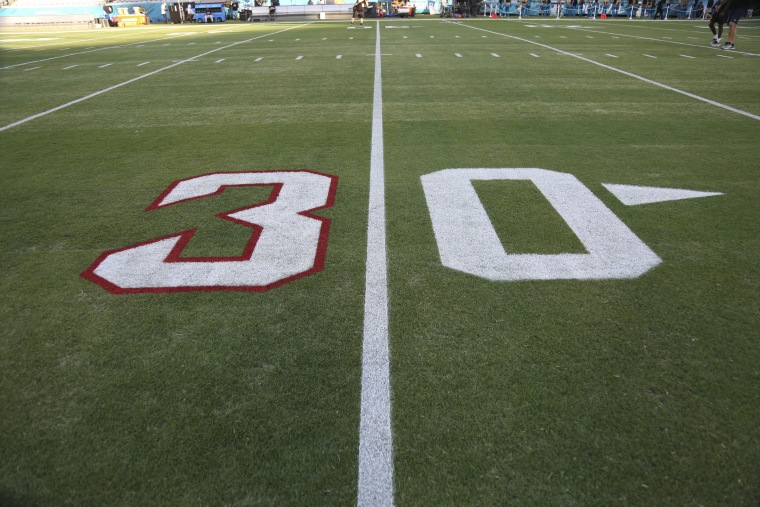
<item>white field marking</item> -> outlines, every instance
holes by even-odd
[[[295,41],[300,41],[301,39],[300,38],[296,38]]]
[[[62,70],[66,70],[74,68],[80,66],[77,64],[69,66],[63,68]]]
[[[695,37],[687,37],[688,39],[695,40],[699,40]]]
[[[446,169],[422,176],[421,180],[442,264],[450,268],[494,281],[582,279],[614,279],[637,278],[661,263],[661,259],[645,244],[597,197],[572,174],[536,168],[473,168],[469,169]],[[535,254],[518,254],[506,252],[472,184],[472,180],[527,180],[533,183],[567,224],[584,246],[587,253]]]
[[[196,61],[195,59],[242,44],[247,43],[265,36],[269,36],[272,34],[267,34],[251,38],[214,49],[187,59],[169,65],[125,81],[90,94],[53,108],[22,119],[4,126],[0,128],[0,132],[4,131],[38,118],[92,98],[154,75],[187,62]],[[308,25],[302,24],[282,29],[274,33],[279,33]]]
[[[490,53],[491,55],[492,56],[496,58],[500,58],[500,55],[499,55],[495,53]]]
[[[274,42],[274,39],[271,39],[266,42]]]
[[[150,63],[152,63],[148,61],[135,65],[138,67],[146,65]]]
[[[733,57],[726,55],[722,54],[718,54],[715,56],[726,58],[733,58]]]
[[[455,38],[459,38],[461,37],[457,35],[456,37],[455,35]]]
[[[662,39],[672,40],[672,37],[669,37],[663,36]]]
[[[226,60],[223,57],[222,59],[216,60],[215,63],[220,63]]]
[[[422,54],[417,53],[416,56],[418,58],[422,58]]]
[[[114,63],[109,63],[101,65],[97,68],[105,68],[112,65]]]
[[[462,55],[459,53],[455,53],[455,56],[459,58],[462,58]]]
[[[404,40],[405,39],[409,38],[407,36],[403,36]]]
[[[297,56],[295,60],[297,61],[303,59],[303,56]]]
[[[349,37],[349,40],[353,40],[355,38],[353,37]]]
[[[598,66],[656,86],[706,103],[747,117],[756,120],[760,121],[760,116],[697,95],[644,77],[630,72],[625,71],[597,61],[561,50],[545,44],[514,36],[491,31],[469,25],[459,25],[473,30],[486,31],[492,34],[524,42],[546,48],[561,54],[567,55]]]
[[[534,38],[541,38],[541,36],[537,35],[535,35]]]
[[[591,36],[586,36],[586,38],[592,39],[595,37]]]
[[[534,53],[528,53],[532,56],[536,58],[540,58],[538,57],[540,56]]]
[[[26,69],[23,70],[25,71],[30,71],[35,70],[41,68],[41,66],[39,66],[35,67]]]
[[[616,197],[624,204],[630,206],[695,198],[723,195],[723,193],[717,192],[710,192],[668,188],[641,186],[636,186],[617,184],[602,184],[606,189]]]
[[[611,54],[604,54],[607,56],[613,58],[619,58],[618,56]]]
[[[688,55],[680,54],[679,55],[679,56],[690,59],[695,59],[696,57]]]
[[[368,506],[393,506],[393,470],[390,386],[388,295],[384,171],[383,113],[380,38],[380,22],[376,30],[375,71],[374,84],[367,248],[362,364],[361,398],[358,465],[359,472],[357,505],[361,507]]]
[[[188,43],[188,45],[194,45],[195,43],[196,42],[192,42]]]
[[[666,38],[659,38],[639,36],[619,33],[620,34],[615,34],[608,32],[593,30],[594,34],[617,35],[637,39],[659,42],[666,42],[670,44],[682,45],[692,47],[698,47],[703,49],[712,50],[709,46],[702,44],[697,44],[667,40],[663,40]],[[567,26],[566,28],[572,29],[578,31],[590,31],[581,27]],[[760,56],[760,54],[736,51],[738,53],[751,56]]]
[[[263,57],[259,57],[255,59],[255,62],[259,62],[259,61],[263,60]]]
[[[565,38],[565,39],[568,37],[564,36],[561,35],[560,38]]]
[[[613,39],[618,39],[621,37],[617,36],[612,36]]]
[[[336,59],[341,59],[342,57],[341,53],[340,55],[339,53],[337,56],[336,54]]]
[[[213,43],[215,44],[221,44],[221,41],[217,41],[215,42]]]
[[[144,44],[139,44],[135,47],[144,47]]]
[[[327,40],[327,38],[323,38],[320,40],[324,40],[322,41]]]
[[[643,56],[650,58],[656,59],[658,57],[651,55],[647,54],[643,54]]]
[[[163,46],[169,46],[172,44],[170,43],[165,43],[167,44],[163,44]]]
[[[68,47],[59,49],[61,51],[63,51],[71,49],[70,47]]]

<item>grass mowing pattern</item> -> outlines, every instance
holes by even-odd
[[[760,369],[760,227],[758,122],[537,46],[471,29],[467,25],[538,41],[758,115],[758,57],[710,49],[703,23],[567,21],[539,23],[484,20],[455,25],[434,20],[393,21],[409,29],[382,29],[383,72],[394,442],[397,504],[657,504],[754,505],[760,497]],[[346,29],[345,24],[311,24],[208,55],[1,133],[2,166],[0,330],[0,504],[352,504],[356,499],[359,397],[373,68],[374,30]],[[493,283],[441,267],[418,177],[442,168],[539,167],[574,174],[664,260],[660,266],[635,280]],[[114,296],[78,276],[101,252],[198,226],[191,255],[234,255],[248,233],[212,215],[261,201],[267,189],[232,189],[219,196],[146,213],[144,209],[173,181],[212,171],[307,169],[339,176],[335,207],[318,212],[333,219],[324,271],[265,293],[190,293]],[[225,25],[223,34],[198,26],[58,34],[59,41],[3,43],[2,67],[105,47],[110,48],[0,71],[4,93],[0,114],[2,126],[211,49],[283,29],[278,25]],[[536,191],[520,182],[478,182],[476,189],[507,249],[536,253],[581,252],[582,247]],[[724,196],[630,207],[617,202],[602,182],[725,192]],[[756,23],[741,21],[738,50],[760,54]]]

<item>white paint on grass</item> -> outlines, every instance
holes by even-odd
[[[63,68],[63,70],[66,70],[74,68],[80,66],[77,64],[73,65],[71,65]]]
[[[610,209],[573,175],[549,170],[533,168],[480,168],[476,169],[446,169],[422,176],[421,179],[442,264],[450,268],[494,281],[579,279],[616,279],[637,278],[660,263],[660,258],[627,227]],[[587,253],[535,254],[511,254],[506,252],[472,184],[472,180],[527,180],[533,183],[559,214],[585,247]]]
[[[140,67],[146,65],[150,63],[148,60],[147,62],[143,62],[139,64],[138,64],[135,66]]]
[[[4,126],[0,128],[0,132],[7,130],[35,119],[60,110],[70,106],[111,91],[145,78],[175,67],[187,62],[193,61],[197,58],[201,57],[239,45],[244,44],[271,34],[267,34],[260,36],[251,38],[214,49],[188,59],[177,62],[117,84],[103,89],[80,98],[31,116],[22,119]],[[279,33],[301,27],[306,25],[298,25],[286,28],[274,33]]]
[[[384,171],[384,160],[382,82],[380,40],[380,26],[378,22],[376,32],[375,68],[372,129],[367,250],[362,365],[361,400],[359,439],[359,459],[358,506],[393,506],[393,473],[390,386],[388,295]]]
[[[108,67],[112,65],[112,63],[108,63],[106,64],[101,65],[97,68],[104,68]]]
[[[462,55],[459,53],[455,53],[455,56],[459,58],[462,58]]]
[[[561,54],[573,57],[594,65],[622,74],[647,83],[691,98],[744,116],[756,120],[760,121],[760,116],[751,113],[740,109],[705,98],[700,96],[630,72],[575,54],[541,43],[515,36],[492,31],[469,25],[457,25],[471,29],[480,31],[484,31],[489,33],[535,45],[554,51]],[[654,58],[656,58],[650,55],[643,55]]]
[[[723,195],[721,192],[709,192],[656,187],[624,185],[620,184],[603,184],[603,186],[624,204],[630,206],[695,198]]]
[[[341,59],[342,57],[341,53],[340,55],[339,53],[337,56],[336,54],[336,59]]]
[[[696,57],[688,55],[680,54],[679,56],[689,59],[695,59]]]
[[[492,56],[496,58],[500,58],[500,55],[499,55],[495,53],[490,53],[491,55]]]

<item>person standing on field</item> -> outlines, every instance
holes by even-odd
[[[368,7],[367,0],[356,0],[356,1],[353,7],[353,11],[352,15],[351,24],[353,25],[355,17],[359,17],[360,21],[360,25],[363,26],[364,20],[365,11]]]
[[[722,35],[724,23],[725,23],[723,8],[725,5],[725,0],[720,0],[714,5],[709,22],[709,27],[713,35],[713,39],[710,44],[713,47],[719,47]],[[717,31],[715,27],[716,23],[718,26]]]

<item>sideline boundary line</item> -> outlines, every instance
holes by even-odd
[[[365,312],[364,316],[358,465],[359,473],[357,506],[393,506],[393,477],[389,345],[389,307],[387,269],[385,201],[382,82],[381,71],[380,24],[378,20],[376,31],[375,66],[372,129],[365,293]]]
[[[561,54],[573,57],[578,59],[601,67],[642,81],[712,105],[747,117],[755,120],[760,121],[760,116],[691,93],[644,77],[636,74],[601,63],[579,55],[575,54],[540,43],[511,35],[484,29],[460,23],[451,23],[451,24],[500,36],[539,46]]]
[[[10,124],[0,127],[0,132],[4,131],[27,122],[84,101],[102,94],[164,71],[201,57],[241,44],[247,43],[260,38],[267,37],[303,26],[307,26],[309,24],[302,24],[297,26],[293,26],[276,32],[265,34],[252,38],[214,49],[209,51],[180,61],[156,70],[136,77],[115,85],[106,88],[48,110],[28,117]]]
[[[660,43],[665,43],[705,49],[711,52],[715,52],[716,48],[705,45],[670,40],[660,39],[653,37],[648,37],[636,35],[619,33],[608,32],[597,30],[566,26],[568,27],[561,27],[569,30],[599,34],[623,37],[652,41]],[[735,50],[731,53],[741,54],[749,56],[760,56],[759,54]]]

